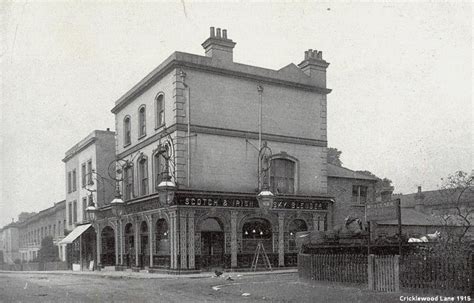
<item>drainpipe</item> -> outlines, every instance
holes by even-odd
[[[191,93],[190,92],[190,88],[185,82],[186,73],[182,70],[181,69],[180,75],[184,86],[186,91],[186,96],[185,96],[187,103],[187,110],[186,108],[187,114],[187,155],[186,159],[187,163],[187,187],[190,188],[190,180],[191,152],[191,136],[190,127],[191,121],[190,100]]]

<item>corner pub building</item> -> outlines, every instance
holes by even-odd
[[[162,268],[173,271],[197,270],[216,267],[233,268],[249,268],[258,243],[261,242],[273,266],[291,266],[296,264],[295,232],[307,230],[324,230],[332,226],[334,198],[328,195],[326,96],[330,91],[326,86],[326,68],[330,64],[323,60],[321,52],[311,50],[304,52],[304,60],[297,66],[291,63],[277,71],[233,62],[233,48],[237,44],[227,37],[227,31],[211,27],[209,36],[202,45],[206,56],[175,52],[118,100],[112,110],[116,120],[116,133],[117,165],[122,176],[118,183],[118,201],[124,201],[121,212],[116,212],[110,204],[99,208],[92,223],[97,235],[97,260],[98,264],[138,268]],[[257,196],[262,190],[274,194],[268,197],[271,203],[265,208]],[[264,150],[266,168],[258,155]]]

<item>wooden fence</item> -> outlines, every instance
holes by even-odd
[[[299,254],[298,257],[298,267],[299,277],[305,279],[323,281],[343,282],[350,283],[367,284],[367,257],[363,255],[340,254],[336,255],[321,255]]]
[[[399,255],[389,256],[382,256],[368,255],[368,286],[369,290],[381,291],[390,292],[395,292],[400,290],[399,283]]]
[[[457,291],[461,294],[474,293],[474,267],[473,252],[469,255],[459,256],[419,255],[408,255],[402,257],[400,267],[400,279],[401,287],[406,289],[427,290],[432,290]]]
[[[447,255],[431,254],[420,255],[412,254],[401,257],[397,255],[381,256],[354,254],[298,254],[298,270],[300,278],[310,280],[343,282],[367,284],[369,289],[386,292],[403,290],[428,291],[438,290],[451,293],[466,294],[474,294],[474,253],[452,256]]]

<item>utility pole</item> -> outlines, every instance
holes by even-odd
[[[259,131],[258,129],[259,134],[258,139],[258,146],[259,154],[262,147],[262,120],[263,112],[262,108],[263,104],[263,86],[259,85],[258,84],[257,89],[257,90],[259,94],[259,119],[258,123]],[[259,192],[261,189],[261,182],[260,178],[261,168],[261,164],[260,157],[258,157],[258,175],[257,173],[258,179],[258,186]]]

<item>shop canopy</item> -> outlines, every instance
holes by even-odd
[[[85,225],[80,225],[78,226],[70,233],[63,239],[58,243],[60,244],[71,244],[75,240],[91,226],[91,224],[83,224]]]

